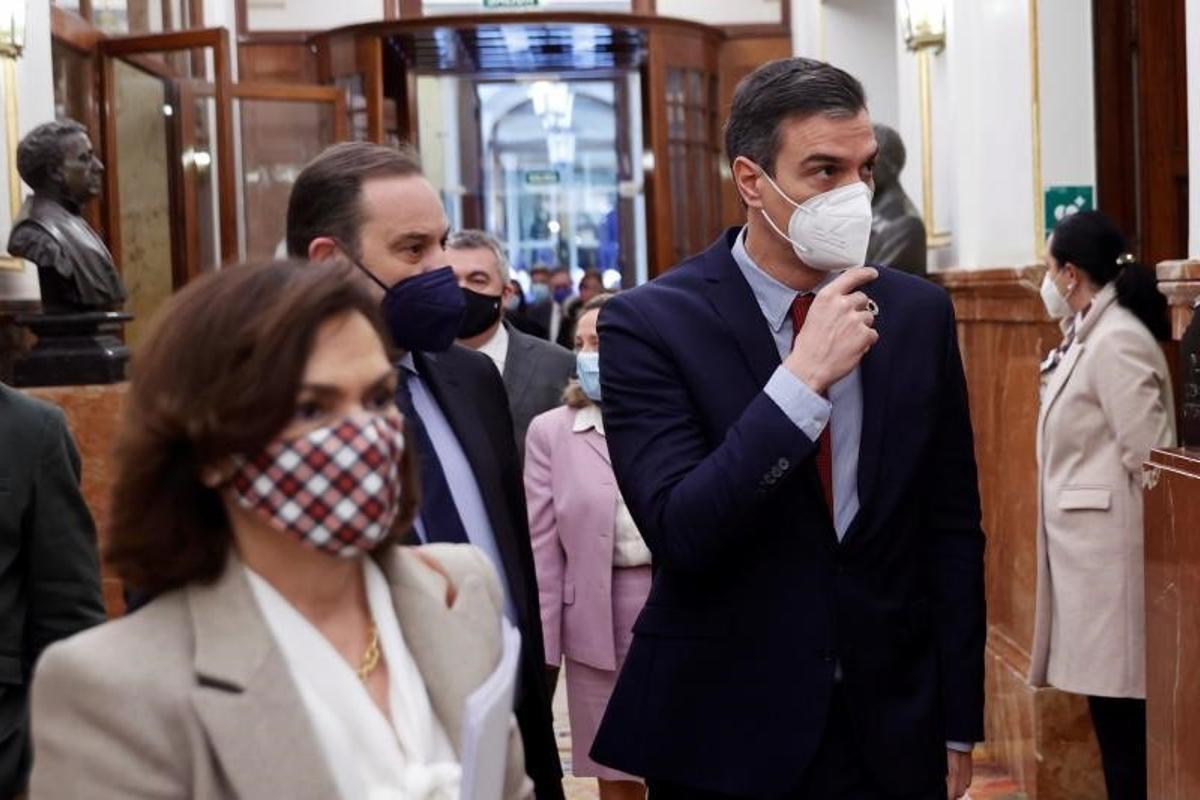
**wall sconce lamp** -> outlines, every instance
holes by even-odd
[[[19,138],[16,64],[25,46],[26,0],[0,0],[0,90],[4,93],[6,127],[5,131],[10,208],[14,221],[21,208],[22,184],[16,165],[16,157]],[[7,255],[0,248],[0,269],[20,271],[25,267],[22,261]]]
[[[905,0],[904,13],[904,37],[907,48],[916,54],[919,74],[919,90],[922,132],[922,210],[927,232],[927,247],[938,248],[947,246],[951,240],[948,232],[935,232],[933,179],[931,76],[931,58],[944,50],[946,41],[945,9],[943,0]]]

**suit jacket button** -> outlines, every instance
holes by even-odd
[[[778,467],[783,470],[787,470],[790,466],[790,462],[785,458],[781,458],[778,463]]]

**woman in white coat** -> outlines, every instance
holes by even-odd
[[[1165,298],[1158,292],[1153,273],[1127,254],[1125,240],[1112,222],[1098,212],[1084,212],[1062,220],[1049,243],[1041,296],[1051,316],[1062,321],[1064,340],[1043,362],[1037,441],[1039,473],[1038,573],[1035,630],[1030,682],[1087,696],[1100,747],[1109,799],[1146,798],[1145,679],[1142,465],[1154,447],[1171,446],[1175,440],[1174,408],[1167,364],[1158,342],[1169,335]]]

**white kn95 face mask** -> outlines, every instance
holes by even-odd
[[[764,170],[763,175],[779,195],[795,207],[785,234],[764,210],[760,209],[767,222],[776,233],[791,244],[798,258],[813,269],[830,272],[864,265],[871,231],[873,191],[862,181],[843,186],[815,196],[800,205],[785,193]]]

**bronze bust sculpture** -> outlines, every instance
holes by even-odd
[[[876,124],[874,128],[879,150],[874,173],[876,186],[873,201],[873,216],[872,231],[867,254],[867,262],[889,266],[914,274],[923,276],[927,274],[927,251],[925,226],[916,208],[902,188],[899,178],[906,161],[906,151],[898,132],[887,126]]]
[[[63,120],[39,125],[21,140],[17,153],[17,165],[20,176],[35,192],[24,201],[9,238],[8,252],[37,264],[44,310],[50,314],[89,311],[111,311],[120,309],[127,295],[107,247],[81,215],[82,206],[100,193],[103,166],[94,153],[85,128],[74,120]]]

